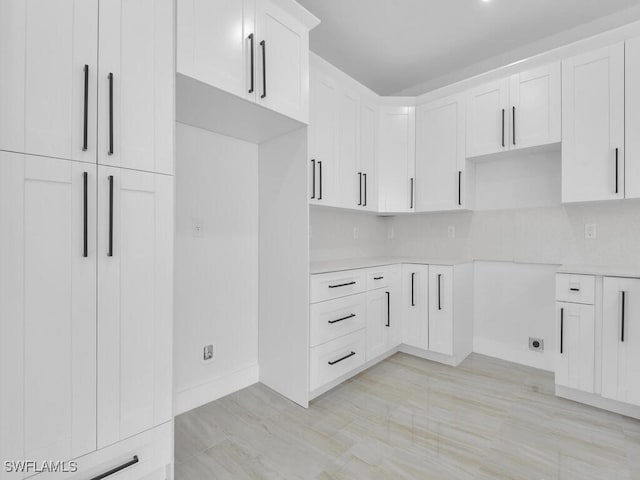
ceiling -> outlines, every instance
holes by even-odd
[[[310,44],[313,51],[379,94],[387,95],[400,93],[414,95],[528,56],[640,18],[640,0],[462,0],[297,0],[322,21],[311,33]]]

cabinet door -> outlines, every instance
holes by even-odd
[[[595,367],[595,310],[593,305],[587,305],[558,302],[556,306],[556,312],[558,351],[556,359],[555,384],[591,393],[594,393]]]
[[[345,208],[359,208],[363,205],[362,176],[359,159],[359,127],[360,101],[356,93],[346,90],[341,90],[339,95],[338,138],[338,157],[337,164],[339,192],[341,196],[340,205]]]
[[[307,124],[308,123],[309,107],[308,97],[309,83],[309,62],[308,29],[284,10],[273,0],[257,0],[256,11],[256,32],[258,43],[258,69],[257,101],[266,107]]]
[[[508,150],[510,118],[508,110],[509,106],[509,79],[503,79],[474,89],[468,92],[467,105],[466,156],[471,157],[496,153]]]
[[[174,6],[172,0],[100,0],[100,39],[98,87],[99,134],[98,163],[105,165],[118,166],[139,170],[172,174],[174,149],[174,99],[175,95],[174,80]]]
[[[438,353],[449,355],[453,355],[453,268],[448,266],[439,266],[429,265],[429,350]]]
[[[429,267],[426,265],[411,265],[405,264],[402,268],[403,283],[402,290],[402,310],[404,319],[403,334],[403,343],[407,345],[423,349],[428,351],[429,345],[429,332],[428,317],[429,313],[428,298],[428,277]]]
[[[377,131],[377,108],[374,103],[363,102],[360,111],[360,164],[359,169],[362,173],[362,208],[369,211],[377,211],[377,192],[376,153]]]
[[[593,201],[624,198],[624,43],[562,61],[562,202]]]
[[[172,302],[173,180],[171,176],[100,166],[98,174],[98,435],[98,447],[103,447],[171,419],[172,375]]]
[[[427,211],[450,210],[462,207],[464,199],[462,193],[465,158],[464,139],[464,104],[461,97],[452,97],[419,107],[416,112],[416,211]]]
[[[311,113],[308,133],[310,158],[309,169],[309,193],[310,203],[331,206],[337,206],[339,202],[339,191],[336,184],[337,180],[337,128],[339,103],[338,102],[338,91],[335,82],[318,70],[314,69],[311,76],[311,87],[310,91]]]
[[[0,449],[4,460],[68,460],[95,450],[96,446],[96,302],[96,258],[95,239],[96,165],[4,152],[0,153],[0,298],[0,382],[4,386],[0,400]]]
[[[256,83],[255,72],[256,66],[255,55],[257,44],[254,31],[255,19],[255,0],[177,0],[177,71],[210,85],[244,98],[255,100]],[[252,45],[254,63],[252,68],[251,61]],[[252,79],[251,71],[255,73]]]
[[[513,75],[510,80],[511,123],[510,134],[510,150],[519,149],[560,142],[561,138],[561,66],[559,62],[554,64]]]
[[[640,347],[640,280],[604,277],[603,306],[603,342],[602,375],[602,393],[604,397],[636,405],[640,405]]]
[[[92,162],[96,162],[96,100],[98,13],[98,0],[75,1],[69,0],[3,0],[0,5],[0,106],[0,150],[4,150]],[[85,148],[85,130],[87,137]]]
[[[366,293],[366,347],[367,351],[366,360],[369,361],[383,354],[387,351],[387,344],[388,330],[391,324],[391,293],[390,289],[377,289]]]
[[[625,47],[625,128],[626,132],[625,139],[625,198],[640,198],[640,136],[636,133],[640,131],[640,37],[627,41]]]
[[[378,158],[379,212],[406,212],[413,211],[414,206],[415,158],[415,107],[392,107],[385,106],[379,108],[378,148]]]

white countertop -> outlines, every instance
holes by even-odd
[[[587,275],[606,276],[640,278],[640,266],[626,266],[620,267],[596,265],[561,265],[556,272],[560,273],[581,274]]]
[[[315,262],[311,262],[310,269],[311,274],[317,274],[347,270],[375,267],[397,264],[416,264],[452,266],[472,262],[468,259],[439,259],[411,257],[367,257],[363,258],[354,258]]]

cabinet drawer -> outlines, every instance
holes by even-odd
[[[393,280],[394,275],[399,274],[400,269],[400,265],[393,265],[391,266],[385,266],[367,269],[367,290],[372,290],[380,288],[385,288],[389,286]]]
[[[363,329],[358,331],[324,344],[310,349],[310,389],[312,391],[348,373],[363,364],[365,360],[365,331]]]
[[[594,304],[595,296],[595,277],[590,275],[556,274],[556,301],[589,304]]]
[[[320,274],[311,276],[310,285],[310,293],[311,303],[319,302],[342,297],[363,292],[366,287],[366,281],[365,270],[353,270]]]
[[[365,294],[363,293],[341,298],[313,304],[311,305],[310,320],[310,344],[312,347],[318,345],[364,328],[365,324]]]

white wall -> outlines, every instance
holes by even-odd
[[[179,123],[177,127],[175,276],[175,403],[178,414],[257,381],[258,329],[258,146]],[[205,363],[202,359],[204,344],[214,343],[214,360]],[[202,230],[199,237],[194,234],[194,223],[200,223]]]

